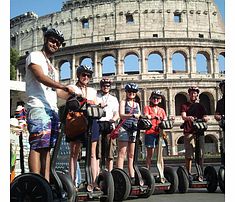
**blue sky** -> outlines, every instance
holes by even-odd
[[[30,11],[34,11],[37,15],[42,16],[53,12],[60,11],[63,4],[64,1],[65,3],[65,0],[10,0],[10,18],[12,18],[16,16],[24,13]],[[214,0],[218,7],[224,19],[225,10],[225,6],[224,4],[225,0]]]
[[[60,11],[65,0],[10,0],[10,18],[12,18],[25,13],[26,12],[31,11],[35,12],[38,16],[41,16],[49,14],[55,12]],[[182,67],[185,67],[185,63],[180,54],[175,54],[173,61],[173,66],[175,70],[182,70]],[[138,59],[134,57],[127,60],[125,60],[125,66],[127,66],[126,72],[127,71],[131,71],[136,70],[136,66],[138,69]],[[103,61],[103,73],[114,72],[114,64],[110,64],[114,62],[112,58],[108,58],[106,62]],[[197,63],[199,63],[199,69],[201,72],[205,72],[207,67],[206,60],[204,56],[200,55],[197,59]],[[225,0],[214,0],[218,7],[222,15],[223,20],[225,20],[225,6],[224,4]],[[152,69],[158,68],[156,67],[159,66],[161,62],[157,57],[156,55],[151,59],[153,60],[149,60],[149,68],[151,65]],[[64,64],[62,69],[61,70],[61,78],[69,78],[70,76],[70,72],[62,70],[67,69],[68,63]],[[225,59],[222,57],[219,61],[222,70],[224,70],[225,64]],[[87,61],[89,62],[84,62],[83,64],[91,65],[91,61]]]

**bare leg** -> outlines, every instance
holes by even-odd
[[[47,179],[49,183],[50,179],[50,149],[48,148],[45,149],[41,149],[40,151],[41,167],[41,171],[40,171],[42,176],[44,176],[46,180]]]
[[[98,174],[98,169],[99,165],[98,167],[98,162],[96,158],[96,148],[97,142],[95,141],[96,142],[92,142],[91,147],[91,168],[93,183],[95,183],[96,178]]]
[[[118,151],[117,166],[118,168],[123,169],[125,157],[126,157],[126,152],[128,144],[128,142],[119,141],[118,144]]]
[[[190,174],[191,174],[192,162],[193,161],[189,158],[185,158],[185,160],[186,168],[189,173]]]
[[[109,159],[109,157],[106,162],[106,166],[109,172],[111,172],[113,168],[113,159]]]
[[[29,168],[30,172],[36,173],[42,175],[49,183],[50,177],[50,149],[48,148],[46,148],[44,149],[30,150],[29,159]]]
[[[70,142],[70,151],[69,166],[69,172],[71,176],[73,183],[75,184],[76,177],[77,165],[78,156],[80,151],[81,144],[77,142]]]
[[[128,168],[129,174],[131,178],[135,177],[135,173],[133,165],[134,159],[135,143],[129,143],[128,146]]]
[[[154,150],[154,148],[151,148],[147,147],[147,151],[146,164],[147,168],[150,169],[151,167],[151,161],[153,156]]]
[[[29,157],[28,161],[29,167],[30,172],[36,173],[38,174],[42,174],[40,173],[41,167],[40,156],[40,152],[37,150],[30,150]]]

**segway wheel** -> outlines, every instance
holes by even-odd
[[[113,177],[111,173],[105,170],[103,170],[102,173],[100,173],[98,177],[98,181],[97,183],[101,189],[101,192],[102,190],[104,197],[103,195],[100,199],[100,201],[105,202],[112,202],[114,198],[114,184]]]
[[[154,177],[150,171],[146,168],[145,167],[141,167],[139,170],[142,176],[144,183],[144,185],[147,185],[148,187],[147,191],[143,194],[142,193],[140,197],[145,198],[147,198],[153,194],[155,190],[155,181]]]
[[[124,170],[118,168],[114,168],[111,172],[112,176],[113,176],[114,184],[114,201],[122,201],[127,199],[130,193],[131,189],[131,185],[130,180],[127,174]]]
[[[74,202],[76,197],[76,191],[70,175],[58,171],[57,174],[59,177],[63,186],[64,191],[67,193],[67,201],[70,202]]]
[[[184,167],[180,166],[177,170],[178,180],[178,189],[179,193],[186,193],[188,190],[189,186],[189,182],[187,172]]]
[[[224,166],[221,166],[218,172],[218,178],[220,190],[224,193],[225,193],[225,170]]]
[[[214,167],[210,166],[207,166],[204,171],[204,177],[206,178],[207,184],[207,186],[208,184],[207,189],[209,193],[214,193],[216,191],[218,182],[217,173]]]
[[[165,190],[166,193],[169,194],[175,193],[178,187],[178,177],[176,171],[171,167],[165,167],[164,170],[164,175],[168,182],[171,183],[170,188],[169,190]]]
[[[41,176],[37,174],[33,173],[26,173],[16,177],[10,186],[10,201],[13,202],[33,201],[34,202],[49,202],[53,201],[53,196],[51,188],[47,180],[45,179]]]

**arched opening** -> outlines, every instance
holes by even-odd
[[[205,74],[209,73],[208,68],[208,62],[206,56],[202,53],[198,53],[196,56],[196,65],[197,73],[201,74]]]
[[[115,58],[112,56],[107,56],[103,58],[102,63],[102,76],[108,76],[115,75],[116,73],[115,62]]]
[[[207,114],[208,115],[212,115],[211,106],[211,102],[209,97],[205,93],[201,93],[199,96],[200,104],[202,104],[206,110]]]
[[[181,105],[187,102],[187,98],[186,95],[185,95],[181,93],[180,93],[176,95],[175,98],[175,114],[176,116],[180,116],[181,114]]]
[[[60,80],[66,80],[71,79],[71,67],[70,62],[66,61],[64,61],[64,62],[60,67]]]
[[[80,65],[86,65],[92,67],[93,67],[93,63],[91,58],[87,57],[85,59],[84,57],[81,61]]]
[[[180,136],[177,141],[177,147],[178,155],[183,155],[185,153],[184,142],[184,136]]]
[[[217,145],[218,140],[217,140],[215,136],[211,135],[206,135],[205,138],[205,154],[211,154],[216,153],[218,152]]]
[[[172,67],[173,73],[179,73],[186,72],[186,59],[184,55],[181,53],[177,52],[173,54],[172,57]]]
[[[224,74],[225,74],[225,56],[222,54],[220,54],[218,58],[219,68],[219,73]]]
[[[163,67],[162,58],[159,54],[153,53],[149,55],[148,58],[148,72],[154,72],[163,73]]]
[[[124,60],[124,73],[127,74],[139,74],[139,58],[134,54],[130,54],[126,56]]]

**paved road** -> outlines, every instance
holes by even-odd
[[[222,193],[219,188],[218,188],[216,192],[214,193],[208,193],[206,189],[189,189],[188,193],[183,194],[179,193],[170,194],[166,194],[163,192],[159,192],[156,194],[152,195],[148,198],[146,199],[134,198],[134,197],[127,200],[127,202],[131,202],[134,200],[137,202],[181,202],[224,202],[225,200],[225,194]]]

